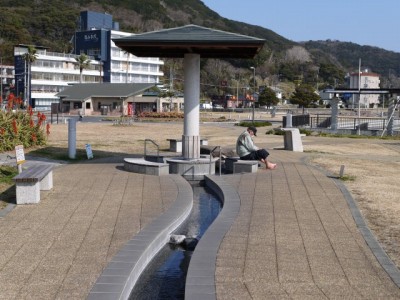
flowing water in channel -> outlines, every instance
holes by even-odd
[[[194,246],[217,216],[221,209],[221,203],[217,197],[199,183],[192,183],[194,198],[193,208],[188,220],[174,233],[181,234],[195,239],[186,241],[190,243],[185,247],[168,244],[162,249],[145,270],[137,282],[131,294],[129,299],[133,300],[156,299],[184,299],[185,285],[186,276],[190,260]]]

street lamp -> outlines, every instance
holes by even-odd
[[[249,68],[253,70],[253,96],[252,113],[252,123],[254,124],[255,107],[255,97],[256,89],[255,72],[255,67],[251,67]]]

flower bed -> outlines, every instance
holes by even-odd
[[[11,93],[8,97],[7,107],[5,111],[0,111],[0,152],[2,152],[14,150],[16,145],[22,145],[26,148],[39,145],[45,145],[46,143],[47,136],[50,132],[50,124],[46,124],[46,116],[42,113],[38,112],[35,117],[31,107],[29,107],[25,110],[21,110],[22,102],[21,98],[14,97]],[[2,99],[0,97],[0,104],[2,103]]]

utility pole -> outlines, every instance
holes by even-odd
[[[256,88],[255,71],[255,67],[251,67],[249,68],[253,70],[253,96],[252,113],[252,122],[254,125],[255,109],[255,100]]]
[[[0,54],[0,81],[1,79],[0,86],[0,98],[3,99],[3,65],[1,53]]]
[[[358,81],[358,96],[359,94],[358,101],[358,135],[362,135],[361,134],[360,130],[361,132],[360,126],[361,128],[360,119],[360,105],[361,95],[360,91],[361,87],[361,57],[359,60]]]

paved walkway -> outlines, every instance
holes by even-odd
[[[400,290],[378,262],[359,230],[346,200],[346,191],[340,189],[333,179],[302,162],[305,154],[272,149],[271,153],[280,164],[276,171],[259,170],[257,174],[225,175],[224,178],[240,195],[241,207],[237,218],[222,242],[217,256],[216,275],[216,289],[218,299],[400,299]],[[94,283],[112,257],[124,243],[168,208],[177,197],[179,186],[168,176],[156,177],[125,172],[122,168],[122,159],[115,158],[58,166],[54,172],[54,187],[52,191],[42,192],[42,201],[37,205],[19,205],[0,219],[0,299],[85,299]],[[386,259],[383,254],[381,261]]]

